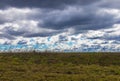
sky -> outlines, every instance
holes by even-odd
[[[32,50],[43,51],[65,51],[70,52],[68,51],[79,52],[120,52],[120,4],[119,6],[120,0],[0,0],[0,51],[22,51],[20,50],[28,51]]]

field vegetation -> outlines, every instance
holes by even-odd
[[[41,52],[43,53],[31,52],[27,53],[23,52],[24,53],[0,53],[0,81],[120,81],[120,53],[53,53]]]

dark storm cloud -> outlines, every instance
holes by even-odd
[[[95,2],[98,0],[1,0],[0,3],[0,7],[5,7],[9,6],[16,7],[32,7],[47,8],[63,8],[67,5],[87,5]]]
[[[110,1],[106,0],[100,0],[102,1],[98,4],[100,7],[107,8],[113,8],[120,9],[120,4],[119,6],[120,0],[108,0]]]
[[[22,35],[27,32],[23,31],[16,31],[12,30],[9,30],[5,31],[5,32],[11,35],[18,36]]]
[[[118,22],[118,20],[114,19],[115,15],[107,13],[98,13],[100,14],[96,13],[102,8],[92,8],[93,6],[88,7],[90,8],[82,7],[81,8],[79,7],[74,6],[71,8],[72,7],[68,8],[67,8],[63,10],[58,10],[60,11],[56,10],[52,11],[46,14],[44,14],[45,16],[44,15],[42,19],[43,21],[42,25],[40,22],[39,26],[42,27],[44,27],[54,29],[58,29],[56,30],[67,28],[73,27],[79,31],[80,30],[87,30],[92,29],[90,30],[95,30],[103,28],[109,27]]]
[[[66,29],[72,28],[75,29],[75,33],[80,33],[81,31],[96,30],[112,27],[115,24],[120,22],[116,19],[115,18],[116,16],[110,12],[105,12],[101,9],[111,9],[115,8],[118,9],[119,7],[119,5],[117,4],[115,5],[116,2],[120,2],[117,0],[116,1],[110,0],[111,1],[103,0],[63,0],[1,0],[0,3],[0,8],[5,8],[7,9],[0,9],[0,24],[8,23],[9,22],[14,24],[17,23],[20,27],[24,29],[24,28],[28,27],[28,31],[29,30],[29,26],[32,27],[29,24],[29,20],[36,21],[40,22],[39,23],[38,27],[41,28],[50,29],[59,31],[61,32],[33,32],[27,32],[27,30],[25,29],[26,31],[15,31],[11,29],[6,29],[5,33],[10,35],[11,36],[15,36],[32,37],[39,37],[39,36],[43,37],[53,35],[59,33],[60,33]],[[28,24],[24,24],[26,25],[24,26],[21,25],[24,23],[18,23],[21,21],[25,20]],[[23,11],[27,11],[25,8],[29,8],[27,13]],[[34,31],[35,26],[34,27],[31,23],[33,29]],[[11,10],[11,8],[16,8]],[[102,10],[101,11],[101,12],[98,11]],[[107,5],[110,4],[109,6]],[[36,9],[38,10],[33,10]],[[112,5],[113,3],[113,7]],[[8,8],[6,8],[7,6]],[[30,13],[29,11],[30,9]],[[5,13],[2,13],[3,12]],[[25,13],[22,13],[23,12]]]

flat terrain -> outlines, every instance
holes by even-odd
[[[120,53],[38,53],[33,52],[29,53],[0,53],[0,81],[120,81]]]

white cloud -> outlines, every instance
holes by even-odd
[[[1,21],[4,22],[0,24],[0,33],[6,35],[6,34],[10,35],[14,36],[13,37],[19,38],[20,36],[24,36],[22,37],[32,34],[41,33],[41,34],[46,32],[49,33],[59,32],[56,30],[44,28],[39,26],[38,24],[42,24],[43,23],[42,20],[38,20],[35,18],[34,17],[39,14],[39,15],[42,14],[41,9],[33,8],[15,8],[11,7],[3,10],[0,10],[0,23]],[[17,37],[16,36],[16,35],[19,36]],[[20,34],[18,35],[16,34]]]
[[[9,9],[1,10],[0,11],[0,21],[5,21],[4,23],[0,24],[0,36],[3,35],[13,36],[16,39],[11,40],[6,38],[8,37],[7,36],[3,38],[4,37],[0,38],[0,44],[4,44],[6,42],[10,43],[13,45],[17,45],[17,43],[23,40],[27,42],[26,45],[30,46],[34,46],[36,43],[41,44],[45,43],[43,44],[47,45],[45,47],[49,46],[48,47],[43,49],[54,49],[52,50],[58,49],[62,50],[66,49],[70,49],[72,50],[77,49],[83,51],[85,50],[83,49],[94,49],[94,51],[98,51],[105,47],[107,51],[111,49],[113,49],[120,50],[120,45],[117,44],[119,43],[114,43],[119,41],[114,38],[111,40],[110,40],[106,38],[116,37],[120,37],[120,24],[114,24],[113,27],[108,28],[106,29],[92,30],[88,30],[88,32],[78,33],[80,34],[73,35],[76,31],[73,26],[68,28],[62,29],[64,31],[60,32],[59,32],[59,30],[49,29],[41,27],[38,25],[43,23],[42,19],[37,20],[31,17],[31,16],[40,14],[44,14],[39,10],[41,9],[34,9],[26,8],[22,9],[18,8],[7,8]],[[82,12],[82,9],[80,8],[75,7],[75,8],[68,7],[67,10],[59,11],[61,10],[55,11],[51,11],[53,12],[48,13],[48,15],[54,15],[51,17],[55,17],[55,22],[63,21],[65,21],[61,19],[69,20],[69,18],[78,15]],[[120,17],[119,12],[120,14],[120,10],[116,9],[103,9],[98,12],[98,14],[101,16],[105,16],[105,14],[109,14],[113,15],[115,19],[119,18]],[[51,33],[56,33],[54,32],[58,32],[60,33],[55,34],[51,36],[45,37],[25,37],[25,35],[40,33],[42,34]],[[68,40],[60,40],[60,36],[62,36],[66,38]],[[58,18],[56,18],[56,16],[61,16]],[[21,32],[17,35],[19,36],[16,36],[17,33]],[[73,37],[76,40],[72,40]],[[60,15],[58,14],[61,13]],[[81,15],[83,15],[82,13]]]
[[[120,9],[114,9],[108,8],[104,8],[102,9],[101,7],[101,9],[97,11],[97,14],[101,16],[104,16],[108,14],[109,15],[115,16],[114,17],[114,19],[119,19],[120,18],[120,14],[118,13],[120,13]]]
[[[23,8],[24,9],[16,8],[10,7],[12,8],[9,8],[4,10],[0,10],[0,18],[4,20],[5,21],[11,21],[24,20],[26,19],[31,15],[38,13],[39,10],[35,9]],[[40,13],[40,12],[39,11],[39,13]]]
[[[111,32],[107,34],[110,36],[120,36],[120,24],[114,24],[113,27],[108,29],[104,30],[104,32]]]

